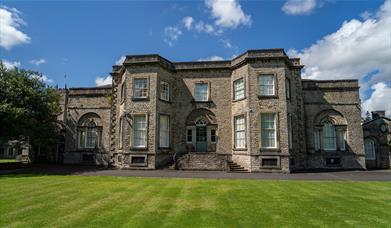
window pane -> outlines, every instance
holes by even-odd
[[[169,117],[165,115],[160,115],[160,119],[159,124],[160,122],[159,129],[159,146],[162,147],[169,147]]]
[[[323,141],[324,149],[327,150],[335,150],[336,148],[336,141],[335,128],[332,123],[328,122],[326,122],[323,127]]]
[[[163,100],[169,101],[169,88],[170,90],[169,84],[165,82],[161,82],[161,85],[160,98]]]
[[[147,97],[147,79],[134,79],[134,97]]]
[[[263,76],[259,76],[259,85],[260,95],[263,96],[267,96],[274,95],[274,79],[275,77],[271,75],[267,75]]]
[[[85,144],[85,136],[84,131],[79,131],[79,148],[84,148]]]
[[[320,150],[320,132],[319,130],[315,130],[314,135],[314,144],[316,152],[318,150]]]
[[[86,147],[91,148],[95,147],[96,143],[96,131],[94,127],[87,127],[87,140]]]
[[[216,142],[216,130],[215,129],[211,129],[211,137],[210,141],[214,143]]]
[[[368,160],[374,160],[376,159],[375,148],[375,144],[373,140],[371,139],[367,139],[364,141],[365,151],[365,158]]]
[[[235,139],[235,148],[245,148],[245,120],[243,116],[239,117],[235,117],[235,135],[234,133]]]
[[[244,81],[243,79],[239,79],[234,82],[234,98],[235,100],[244,98]]]
[[[187,129],[187,142],[192,142],[192,129]]]
[[[144,115],[142,116],[135,116],[134,119],[134,146],[137,147],[145,147],[146,145],[146,116]]]
[[[275,148],[276,146],[276,123],[275,116],[277,116],[273,113],[263,113],[265,114],[261,114],[261,144],[262,148]]]
[[[343,130],[338,130],[337,134],[338,138],[338,145],[340,150],[343,151],[345,150],[345,131]]]
[[[195,100],[198,101],[208,101],[208,84],[206,83],[196,83],[195,88]]]
[[[290,80],[288,79],[286,79],[286,85],[285,83],[286,89],[286,96],[289,100],[291,92],[291,87]]]

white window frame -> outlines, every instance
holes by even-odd
[[[373,139],[369,138],[368,138],[364,140],[365,157],[366,160],[376,160],[376,152],[375,141]],[[369,146],[370,146],[371,151],[370,149],[370,151],[367,150]],[[368,145],[369,142],[370,145]],[[366,152],[371,152],[369,153]]]
[[[133,116],[133,127],[132,142],[132,146],[135,148],[145,148],[147,147],[148,135],[148,119],[147,114],[136,114],[134,115]],[[136,145],[136,131],[144,131],[145,133],[145,135],[143,143],[144,144]],[[139,117],[144,117],[145,119],[145,128],[140,130],[136,129],[136,118],[138,118]]]
[[[235,80],[233,83],[233,89],[234,93],[233,96],[234,100],[238,100],[246,98],[245,97],[245,87],[244,78],[242,78]],[[238,84],[241,83],[242,83],[241,88],[238,88]],[[240,96],[238,96],[238,92],[242,92],[240,94]]]
[[[276,94],[276,79],[275,75],[271,74],[267,75],[266,74],[264,75],[259,75],[258,77],[258,81],[259,95],[262,96],[275,96]],[[268,84],[261,84],[264,80],[261,79],[264,78],[272,78],[272,85]],[[267,93],[268,91],[269,90],[264,88],[267,87],[268,86],[272,86],[272,93]],[[262,90],[263,87],[264,89]]]
[[[266,149],[273,149],[278,148],[277,143],[277,113],[261,113],[260,116],[260,136],[261,148]],[[263,139],[263,132],[265,131],[274,131],[274,146],[264,146]],[[267,129],[269,128],[264,128],[262,123],[263,121],[263,119],[265,115],[273,115],[274,119],[274,124],[273,128]]]
[[[245,115],[234,116],[234,148],[237,149],[245,149],[246,147],[246,120]],[[243,120],[243,129],[238,130],[238,120]],[[244,137],[242,138],[238,138],[238,137],[240,134],[238,133],[243,133]]]
[[[166,101],[170,101],[170,83],[163,81],[161,81],[160,84],[160,99]],[[163,88],[166,86],[166,89]]]
[[[195,101],[200,102],[210,101],[209,100],[209,85],[210,87],[209,83],[205,82],[196,82],[195,84],[194,97]],[[205,94],[203,93],[200,95],[198,94],[200,94],[197,89],[198,84],[199,85],[206,85],[206,99],[203,99],[205,97],[201,97],[199,96],[203,95]],[[200,97],[201,99],[199,99]]]
[[[159,147],[162,148],[169,148],[170,146],[170,116],[168,115],[160,114],[159,117]],[[164,126],[162,126],[162,118],[167,118],[167,125],[165,129]]]
[[[148,98],[149,88],[148,84],[149,82],[148,78],[134,78],[133,81],[133,97],[136,98]],[[140,81],[145,81],[145,88],[136,88],[137,82]],[[145,95],[138,96],[137,94],[139,90],[144,90],[144,89],[146,90],[141,93],[144,93],[145,91]]]

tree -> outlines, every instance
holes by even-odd
[[[55,89],[46,85],[40,80],[42,74],[34,71],[19,69],[6,69],[4,65],[0,60],[0,139],[5,141],[12,140],[28,139],[29,142],[33,147],[39,145],[53,145],[56,141],[59,133],[56,121],[58,115],[60,111],[59,100],[59,96]]]

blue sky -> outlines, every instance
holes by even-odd
[[[43,73],[47,82],[63,87],[65,73],[68,85],[74,87],[95,86],[97,78],[101,77],[100,84],[108,75],[112,66],[124,55],[157,53],[173,61],[190,61],[204,59],[229,59],[249,49],[270,48],[284,48],[292,56],[301,57],[306,67],[303,71],[303,78],[328,79],[355,78],[360,80],[362,101],[365,109],[385,109],[391,114],[391,106],[384,100],[391,99],[391,1],[352,1],[308,0],[266,1],[207,0],[203,1],[54,1],[2,1],[0,10],[0,59],[10,67],[14,66],[37,70]]]

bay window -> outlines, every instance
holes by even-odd
[[[261,147],[264,148],[276,148],[277,146],[277,141],[276,134],[277,136],[276,127],[276,114],[274,113],[262,113],[261,116]]]
[[[135,115],[133,121],[133,146],[136,147],[146,147],[147,131],[147,120],[146,115]]]
[[[234,134],[235,148],[240,149],[246,148],[245,147],[245,136],[246,138],[245,129],[246,129],[245,124],[245,117],[243,116],[236,116],[234,120]]]
[[[245,92],[244,87],[244,79],[242,78],[240,79],[239,79],[235,81],[234,82],[234,100],[244,99],[243,98],[245,97],[244,90]]]
[[[160,115],[159,118],[159,147],[163,148],[167,148],[169,147],[170,133],[170,129],[169,125],[170,123],[169,116],[165,115]]]
[[[134,88],[133,94],[134,98],[147,98],[148,96],[148,79],[146,78],[137,78],[139,79],[134,79],[134,84],[133,88]]]
[[[262,75],[258,77],[259,86],[259,90],[260,96],[271,96],[275,95],[275,77],[272,75]]]

